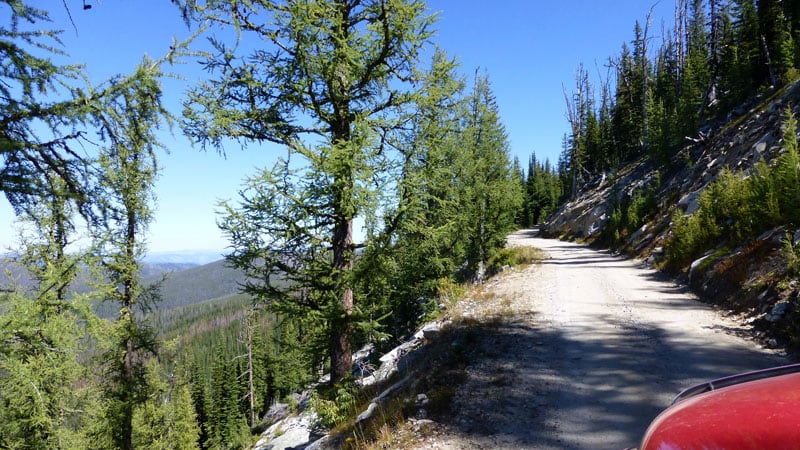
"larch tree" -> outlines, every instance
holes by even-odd
[[[475,274],[475,279],[482,282],[487,264],[495,251],[504,246],[507,233],[513,229],[517,210],[521,208],[523,197],[522,186],[513,179],[507,134],[499,116],[499,111],[487,76],[476,75],[473,91],[466,98],[467,111],[463,119],[464,126],[463,130],[461,159],[466,157],[464,173],[459,176],[458,183],[462,185],[461,206],[466,221],[464,229],[467,237],[467,265]]]
[[[418,54],[430,37],[432,20],[421,0],[236,1],[195,3],[196,11],[213,24],[234,28],[261,46],[244,55],[219,40],[212,40],[215,50],[204,63],[214,78],[190,91],[185,110],[185,130],[197,143],[222,151],[229,139],[245,144],[277,143],[288,151],[272,170],[251,179],[238,208],[228,205],[221,226],[230,236],[233,250],[228,260],[262,282],[251,283],[246,290],[275,306],[280,313],[315,315],[327,331],[332,384],[351,373],[351,342],[356,304],[353,294],[355,251],[353,220],[371,214],[375,188],[380,188],[390,149],[388,136],[398,127],[411,98]]]
[[[133,449],[133,421],[135,409],[144,404],[150,394],[146,374],[146,362],[156,351],[157,344],[154,332],[142,321],[142,309],[158,299],[157,287],[145,287],[140,280],[141,262],[145,249],[145,235],[153,216],[154,184],[158,171],[156,152],[161,146],[155,132],[170,116],[161,104],[160,62],[145,58],[132,77],[113,81],[119,86],[128,88],[109,101],[109,112],[98,124],[108,142],[99,155],[99,181],[96,196],[103,219],[98,238],[102,270],[107,281],[107,301],[113,302],[120,310],[112,331],[110,348],[107,352],[106,374],[107,418],[111,440],[116,448]]]
[[[82,411],[96,406],[91,401],[92,386],[83,382],[90,375],[80,360],[82,353],[81,343],[87,336],[88,323],[98,325],[90,310],[89,295],[78,295],[70,289],[84,260],[81,252],[67,253],[67,247],[74,238],[74,207],[63,194],[61,179],[57,177],[51,179],[50,194],[37,204],[26,207],[21,218],[26,225],[21,236],[22,248],[16,260],[33,278],[32,283],[11,289],[6,285],[0,293],[0,302],[4,305],[0,320],[0,424],[0,448],[79,448],[84,446]]]
[[[0,27],[0,98],[0,189],[10,202],[17,214],[29,220],[41,237],[25,252],[25,260],[34,270],[41,290],[33,301],[20,300],[24,321],[19,323],[15,314],[3,315],[4,348],[0,350],[0,379],[7,373],[14,373],[33,380],[30,375],[36,375],[35,383],[17,383],[17,394],[25,386],[33,387],[32,403],[21,396],[4,390],[2,398],[14,401],[7,405],[28,404],[27,419],[3,415],[0,420],[10,428],[0,431],[0,435],[20,437],[20,441],[0,442],[0,446],[14,448],[82,448],[91,444],[107,448],[113,443],[95,441],[98,422],[87,423],[99,408],[82,408],[73,401],[78,392],[91,385],[77,358],[86,358],[84,333],[98,323],[85,302],[68,289],[78,270],[85,262],[66,250],[78,213],[90,229],[122,219],[116,225],[132,218],[116,208],[105,208],[107,200],[120,192],[99,180],[110,181],[98,169],[97,154],[104,153],[111,162],[120,160],[104,149],[135,152],[142,149],[127,146],[150,136],[151,119],[136,115],[144,111],[161,113],[158,93],[152,88],[159,74],[156,65],[128,76],[117,77],[100,86],[92,86],[78,65],[57,65],[53,59],[65,56],[58,31],[48,30],[50,18],[47,12],[22,1],[5,0],[0,5],[9,9],[9,24]],[[120,270],[111,270],[114,287],[130,285]],[[61,430],[75,431],[77,426],[88,440],[80,442],[74,433],[67,437]],[[137,230],[145,223],[140,215],[134,215]],[[130,425],[113,429],[129,436]],[[99,425],[106,433],[114,427],[105,421]],[[133,189],[149,189],[132,179]],[[118,447],[131,448],[123,443],[130,439],[120,438]],[[42,364],[27,374],[23,371],[35,367],[36,360]]]
[[[460,157],[461,122],[464,111],[464,81],[456,72],[458,65],[443,51],[437,48],[427,70],[420,74],[419,95],[414,99],[414,114],[398,142],[401,155],[392,176],[395,181],[383,219],[384,225],[379,236],[371,241],[363,253],[357,268],[361,282],[358,287],[363,296],[369,299],[373,314],[387,317],[384,330],[393,338],[387,341],[374,334],[367,337],[369,341],[391,345],[414,331],[420,317],[432,303],[419,300],[433,298],[441,279],[452,276],[466,259],[458,187],[454,181],[462,174],[461,163],[466,159]]]

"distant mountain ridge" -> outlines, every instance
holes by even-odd
[[[171,308],[227,296],[238,293],[241,285],[247,279],[242,272],[228,266],[226,260],[219,260],[214,262],[166,274],[166,279],[161,287],[162,301],[158,308]]]
[[[218,250],[181,250],[177,251],[171,251],[149,252],[142,260],[149,264],[161,264],[165,263],[178,264],[203,265],[218,261],[224,258],[223,252]]]
[[[142,281],[146,286],[162,281],[160,288],[161,300],[154,308],[159,309],[169,309],[232,295],[238,293],[241,285],[246,278],[242,272],[229,267],[223,258],[210,263],[201,265],[190,263],[167,262],[143,263],[142,268]],[[10,290],[14,288],[29,289],[33,284],[33,280],[22,266],[11,259],[0,259],[0,290]],[[87,292],[91,289],[88,284],[88,271],[82,270],[72,287],[73,292]],[[97,313],[105,317],[113,316],[116,306],[102,303],[97,306]]]

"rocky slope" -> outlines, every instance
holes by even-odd
[[[360,374],[358,384],[366,389],[352,426],[336,428],[330,435],[314,426],[317,418],[309,404],[309,392],[295,397],[301,413],[290,415],[286,405],[276,405],[266,419],[277,421],[265,432],[254,450],[373,448],[406,450],[622,448],[636,444],[651,420],[685,387],[720,376],[787,363],[777,351],[767,350],[734,334],[745,329],[698,300],[683,287],[632,261],[579,245],[539,237],[527,229],[509,236],[509,245],[541,247],[548,257],[537,264],[510,269],[469,291],[463,299],[448,304],[439,320],[426,325],[412,338],[380,358],[375,372]],[[369,353],[368,348],[356,356],[358,361]]]
[[[691,215],[697,210],[700,193],[716,179],[725,167],[738,174],[747,174],[760,159],[771,163],[782,151],[783,122],[786,108],[791,108],[797,117],[800,113],[800,84],[795,83],[778,91],[753,99],[749,104],[734,111],[723,121],[709,125],[695,136],[685,138],[686,146],[679,151],[667,166],[659,166],[647,159],[635,161],[613,174],[604,175],[554,214],[543,227],[544,235],[597,243],[610,217],[611,205],[626,196],[630,199],[636,191],[656,184],[656,176],[660,181],[658,212],[655,218],[628,236],[624,251],[659,268],[664,259],[664,246],[673,232],[671,220],[676,210]],[[797,282],[786,283],[784,258],[781,254],[781,240],[790,230],[779,228],[766,232],[752,242],[745,242],[733,249],[718,248],[703,257],[713,254],[714,260],[698,261],[682,269],[679,275],[688,280],[693,290],[704,300],[721,306],[741,315],[740,320],[757,325],[765,340],[775,345],[790,343],[798,294]]]

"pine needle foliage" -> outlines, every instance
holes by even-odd
[[[214,77],[192,90],[186,103],[184,129],[197,143],[224,152],[223,143],[230,138],[243,144],[278,143],[288,154],[271,169],[251,179],[240,200],[242,206],[223,205],[224,217],[220,224],[232,241],[231,264],[255,274],[246,289],[257,298],[272,305],[283,314],[310,315],[325,331],[333,384],[351,371],[351,338],[354,331],[359,300],[354,297],[355,245],[353,241],[353,220],[358,216],[368,216],[385,179],[393,136],[407,116],[406,108],[414,97],[412,84],[417,57],[431,35],[432,19],[420,0],[273,2],[260,1],[208,2],[197,9],[207,21],[235,28],[242,36],[253,35],[266,44],[245,56],[221,41],[211,41],[215,48],[204,64]],[[276,278],[283,278],[283,286],[275,285]]]
[[[791,111],[787,108],[784,124],[783,152],[771,167],[762,161],[757,164],[749,177],[735,174],[727,169],[723,169],[717,179],[702,192],[699,198],[697,211],[689,217],[677,211],[673,217],[673,236],[667,244],[668,266],[674,269],[683,267],[718,243],[737,243],[744,242],[773,227],[784,225],[796,227],[799,219],[797,209],[800,205],[800,160],[796,136],[797,122]]]

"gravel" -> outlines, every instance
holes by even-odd
[[[649,423],[683,388],[712,378],[789,363],[774,350],[763,349],[753,341],[736,336],[744,333],[739,325],[696,299],[688,290],[638,263],[572,243],[541,239],[530,229],[509,236],[509,245],[529,245],[546,250],[550,258],[523,270],[509,270],[485,288],[484,301],[472,302],[466,314],[479,319],[491,313],[495,317],[472,349],[473,359],[467,368],[467,379],[457,389],[450,416],[436,419],[436,424],[416,448],[437,449],[619,449],[636,445]]]

